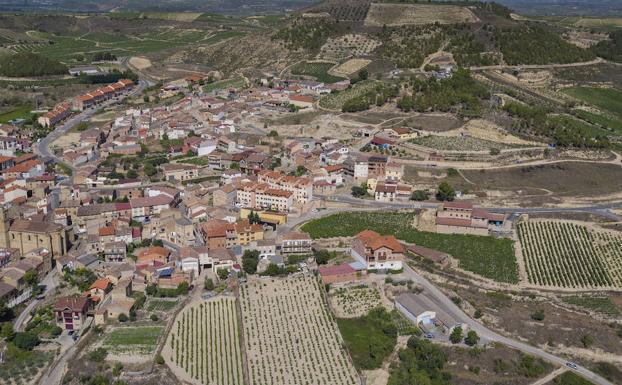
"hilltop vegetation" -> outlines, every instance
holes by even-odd
[[[563,40],[559,35],[541,26],[531,25],[526,25],[525,27],[500,30],[496,37],[499,42],[500,49],[503,54],[505,62],[511,65],[528,64],[568,63],[587,61],[595,59],[595,55],[592,51],[580,48]]]
[[[67,74],[67,67],[59,62],[55,60],[31,53],[25,52],[10,55],[0,56],[0,75],[11,77],[29,77],[53,75]]]

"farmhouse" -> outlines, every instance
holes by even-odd
[[[89,306],[89,297],[77,297],[64,297],[59,299],[54,306],[54,310],[56,317],[56,321],[57,325],[65,330],[72,331],[79,331],[82,327],[86,319]]]
[[[501,214],[494,214],[482,209],[473,208],[472,204],[468,202],[445,202],[437,212],[436,219],[436,232],[446,234],[454,234],[489,235],[489,230],[502,226],[505,221],[505,215]]]
[[[398,270],[402,269],[402,264],[404,249],[394,236],[383,236],[371,230],[365,230],[356,235],[352,243],[351,252],[352,256],[357,260],[366,264],[367,269],[382,270]]]

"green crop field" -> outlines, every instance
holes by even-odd
[[[325,83],[333,83],[338,82],[345,79],[344,78],[335,76],[328,74],[328,70],[330,70],[334,65],[333,63],[321,62],[302,62],[295,65],[290,68],[290,72],[294,75],[310,76],[314,77],[317,81]]]
[[[220,31],[216,32],[185,29],[155,28],[150,32],[137,35],[129,35],[113,33],[90,33],[79,36],[59,36],[43,33],[37,33],[38,38],[51,41],[53,44],[24,44],[15,46],[14,51],[18,52],[29,51],[60,60],[64,62],[70,62],[78,55],[88,55],[100,52],[109,52],[119,56],[129,56],[143,54],[193,44],[211,45],[229,38],[240,36],[244,33],[233,31]]]
[[[153,352],[164,329],[162,326],[144,326],[142,327],[119,327],[106,334],[103,345],[107,349],[112,353],[128,353],[149,354]]]
[[[572,87],[564,90],[565,93],[586,103],[605,111],[616,115],[622,118],[622,92],[615,89],[580,87]]]
[[[618,134],[622,134],[622,117],[618,118],[613,116],[608,116],[603,114],[599,114],[579,109],[574,110],[574,114],[578,117],[586,121],[591,123],[613,131]]]
[[[498,239],[493,237],[466,235],[451,235],[417,231],[411,225],[415,217],[415,213],[402,213],[392,212],[370,213],[346,212],[334,214],[323,218],[313,220],[302,226],[302,230],[310,234],[313,239],[346,236],[352,236],[363,230],[368,229],[375,231],[381,234],[390,234],[401,240],[448,253],[458,260],[461,268],[475,273],[487,278],[502,282],[517,283],[518,277],[517,264],[512,241],[508,239]]]
[[[573,296],[569,297],[564,297],[563,301],[569,304],[577,306],[599,313],[609,316],[618,316],[621,314],[620,309],[617,308],[613,302],[609,297],[602,297]]]
[[[147,303],[146,308],[149,311],[160,311],[167,312],[174,308],[175,308],[178,303],[176,300],[166,300],[152,299]]]
[[[0,110],[0,123],[6,124],[9,121],[18,118],[25,118],[29,117],[30,112],[32,108],[29,106],[22,106],[10,110],[4,111]]]

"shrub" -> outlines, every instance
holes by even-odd
[[[464,336],[463,335],[463,331],[461,327],[460,326],[456,326],[458,327],[455,327],[450,335],[450,341],[455,344],[462,342]]]
[[[118,320],[120,322],[126,322],[130,319],[129,318],[125,313],[121,313],[120,315],[119,313]]]
[[[541,322],[542,321],[545,319],[545,314],[543,309],[537,309],[531,316],[531,317],[533,320]]]
[[[474,330],[472,330],[468,332],[466,337],[465,339],[465,343],[469,346],[474,346],[479,342],[480,338]]]
[[[40,341],[37,335],[33,332],[17,332],[12,342],[19,348],[27,350],[31,350],[38,345]]]

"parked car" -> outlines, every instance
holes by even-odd
[[[572,362],[566,362],[566,364],[565,365],[570,368],[577,370],[578,368],[577,364],[576,364]]]

